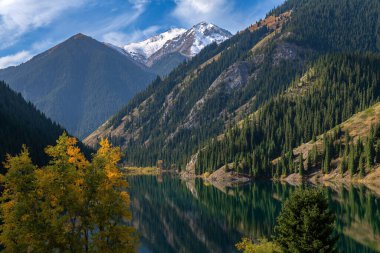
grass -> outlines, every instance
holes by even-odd
[[[160,174],[160,169],[156,167],[127,167],[129,166],[125,167],[124,166],[125,172],[128,176],[148,175],[156,175]]]

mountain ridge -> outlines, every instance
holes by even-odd
[[[186,30],[182,28],[172,28],[167,31],[149,38],[143,41],[128,44],[122,47],[123,51],[134,59],[150,68],[158,74],[162,75],[166,75],[175,67],[185,60],[189,60],[201,51],[206,46],[212,43],[220,44],[221,43],[232,36],[230,32],[206,21],[203,21]],[[168,65],[170,66],[162,70],[162,65]]]
[[[283,5],[269,13],[265,19],[239,33],[219,45],[208,46],[198,55],[186,63],[181,65],[162,80],[140,95],[89,137],[85,139],[85,143],[96,143],[97,138],[108,137],[128,152],[128,163],[140,165],[154,165],[157,160],[164,160],[168,166],[174,165],[181,169],[190,159],[191,155],[224,131],[260,108],[266,101],[284,91],[297,77],[301,75],[322,56],[328,54],[350,52],[378,52],[379,37],[377,33],[379,10],[378,3],[368,0],[363,1],[355,0],[346,5],[344,0],[332,3],[328,0],[306,0],[302,1],[288,0]]]
[[[135,94],[143,89],[156,76],[145,67],[106,45],[80,33],[73,36],[61,43],[34,57],[29,61],[18,66],[0,70],[0,78],[6,81],[12,89],[22,93],[25,99],[31,101],[48,116],[67,128],[69,132],[80,138],[91,132],[115,112]]]

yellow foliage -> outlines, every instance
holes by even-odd
[[[279,246],[273,242],[270,242],[266,239],[260,239],[258,243],[254,244],[249,238],[243,238],[242,241],[236,244],[236,248],[244,253],[280,253],[282,252]]]
[[[126,220],[130,222],[131,214],[129,208],[130,200],[129,195],[126,191],[127,184],[117,165],[121,158],[121,152],[119,148],[113,147],[106,139],[101,141],[99,149],[91,162],[87,160],[77,145],[77,140],[64,133],[57,141],[55,146],[49,146],[44,150],[51,158],[49,165],[39,168],[32,164],[27,148],[23,147],[20,155],[13,157],[8,155],[5,165],[9,172],[1,180],[5,187],[0,208],[3,223],[0,228],[0,243],[5,246],[5,252],[85,252],[87,248],[92,252],[135,252],[138,238],[133,228],[127,225]]]
[[[127,166],[129,167],[125,167],[125,173],[129,176],[146,175],[157,175],[161,173],[160,169],[156,167],[131,167]]]

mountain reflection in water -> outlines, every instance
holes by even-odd
[[[166,253],[177,252],[198,253],[217,252],[215,253],[236,252],[234,245],[245,235],[253,238],[270,237],[277,216],[281,208],[281,204],[295,188],[286,184],[267,182],[257,182],[240,187],[221,190],[206,184],[200,179],[190,182],[184,182],[172,175],[165,175],[158,178],[154,176],[139,176],[129,177],[131,199],[133,214],[133,224],[138,230],[141,236],[140,253]],[[340,236],[338,247],[339,252],[351,253],[358,252],[365,253],[380,252],[380,230],[379,199],[364,187],[357,188],[352,187],[341,187],[337,189],[325,188],[329,198],[330,206],[337,216],[336,229]]]

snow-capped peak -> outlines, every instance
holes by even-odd
[[[188,29],[188,30],[180,28],[173,28],[165,32],[152,37],[140,42],[131,43],[126,45],[122,48],[120,50],[134,59],[143,64],[150,67],[164,57],[172,54],[175,59],[174,62],[181,58],[178,54],[185,58],[189,59],[197,54],[205,47],[210,44],[215,42],[219,44],[228,39],[233,35],[231,33],[213,24],[206,22],[201,22]]]
[[[212,24],[204,21],[202,22],[201,22],[193,26],[193,29],[198,30],[198,31],[203,33],[207,30],[213,29],[216,26]]]
[[[194,37],[194,41],[192,46],[190,50],[190,56],[192,57],[199,53],[204,47],[210,44],[215,42],[219,44],[228,39],[232,36],[232,34],[226,30],[223,29],[218,27],[217,26],[207,22],[200,22],[200,23],[192,27],[188,32],[190,32]]]
[[[124,50],[137,60],[144,61],[147,59],[156,52],[163,47],[166,42],[175,38],[179,36],[187,31],[186,29],[178,28],[173,28],[165,32],[152,37],[140,42],[132,43],[128,44],[124,46]]]

